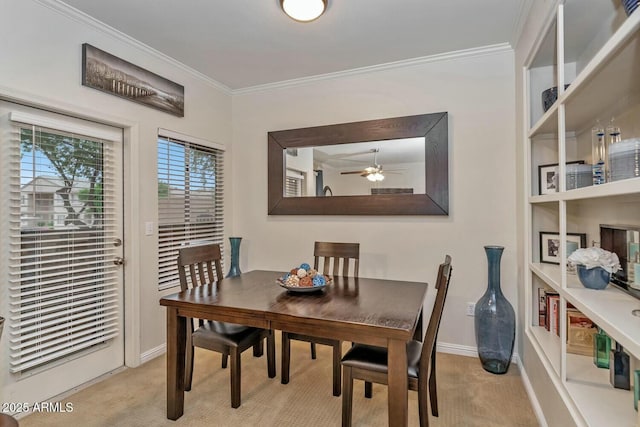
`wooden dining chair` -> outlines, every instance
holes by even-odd
[[[359,267],[359,243],[314,242],[314,269],[326,275],[349,277],[350,273],[350,264],[353,263],[352,277],[358,277]],[[281,383],[286,385],[289,381],[290,365],[290,340],[295,340],[309,342],[311,347],[311,358],[316,360],[316,344],[331,346],[333,350],[333,396],[341,396],[341,372],[342,342],[338,340],[312,336],[282,331]]]
[[[258,357],[263,355],[263,339],[267,339],[267,361],[269,378],[275,377],[275,340],[273,331],[231,323],[198,319],[189,319],[187,330],[187,339],[185,369],[185,390],[190,391],[192,383],[194,356],[194,346],[222,353],[222,368],[226,368],[228,356],[231,360],[230,374],[231,402],[232,409],[241,405],[241,353],[250,348],[254,348],[254,356]],[[221,253],[219,244],[206,244],[181,248],[177,260],[180,282],[182,291],[222,280]],[[197,321],[197,329],[194,328],[194,321]]]
[[[436,382],[436,344],[438,331],[452,271],[450,255],[446,255],[444,263],[440,264],[436,283],[437,293],[424,341],[412,340],[407,343],[408,385],[409,390],[418,391],[420,427],[428,427],[427,396],[429,396],[432,414],[438,417]],[[345,355],[342,360],[343,374],[342,427],[351,427],[352,419],[353,379],[359,379],[369,383],[388,384],[388,354],[386,348],[359,344],[355,344]]]

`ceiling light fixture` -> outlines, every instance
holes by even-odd
[[[281,7],[286,14],[293,19],[300,22],[309,22],[315,20],[323,14],[326,8],[328,0],[280,0]]]

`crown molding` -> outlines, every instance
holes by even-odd
[[[221,83],[191,68],[171,57],[160,52],[141,42],[94,18],[89,15],[74,8],[58,0],[36,0],[34,1],[76,22],[86,25],[111,37],[172,65],[184,71],[198,79],[228,95],[233,95],[233,90]]]
[[[64,3],[60,0],[34,0],[38,3],[74,21],[88,26],[115,39],[172,65],[182,70],[227,95],[238,95],[293,87],[321,81],[334,79],[424,64],[455,59],[481,56],[505,52],[513,50],[509,43],[503,43],[476,48],[466,49],[421,57],[329,73],[236,89],[232,89],[225,85],[191,68],[171,57],[160,52],[124,33]],[[527,12],[528,8],[523,8],[523,12]],[[520,25],[516,22],[516,28]]]
[[[294,79],[237,89],[232,90],[232,95],[238,95],[292,87],[298,86],[320,81],[340,78],[400,68],[456,59],[482,56],[506,52],[514,50],[508,42],[481,47],[448,52],[444,53],[375,65],[363,67],[342,71]]]

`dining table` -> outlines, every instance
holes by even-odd
[[[259,328],[284,331],[384,347],[388,348],[388,426],[408,426],[408,383],[406,343],[412,339],[422,337],[422,311],[428,287],[428,283],[374,278],[330,276],[326,286],[314,292],[296,292],[280,287],[277,279],[286,274],[281,271],[255,270],[219,281],[162,297],[159,304],[166,307],[167,331],[167,419],[178,420],[184,413],[184,388],[185,356],[188,318],[193,318],[231,322]]]

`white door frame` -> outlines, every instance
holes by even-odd
[[[124,364],[128,367],[136,367],[141,364],[140,321],[140,270],[134,267],[126,269],[126,265],[133,266],[140,265],[140,254],[139,239],[133,237],[140,235],[139,219],[140,213],[138,192],[139,186],[139,180],[137,175],[132,173],[132,165],[137,165],[140,159],[139,148],[139,122],[82,106],[73,105],[26,92],[0,86],[0,99],[50,111],[57,113],[67,114],[81,119],[85,119],[117,127],[123,128],[123,157],[124,179],[123,197],[124,209],[124,256],[125,260],[123,302]]]

